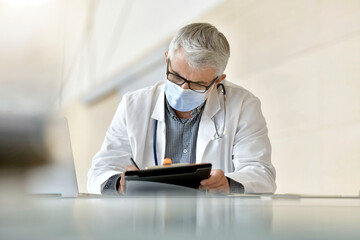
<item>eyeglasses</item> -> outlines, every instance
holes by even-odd
[[[180,86],[181,86],[185,83],[187,83],[189,88],[190,89],[196,92],[203,93],[207,91],[215,82],[218,78],[217,76],[213,81],[212,81],[210,85],[207,86],[200,84],[199,83],[190,81],[176,74],[169,71],[170,59],[168,59],[167,66],[167,73],[166,71],[167,79],[170,81]]]

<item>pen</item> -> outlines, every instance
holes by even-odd
[[[140,169],[137,165],[135,161],[134,161],[132,157],[130,157],[130,159],[133,165],[140,170]]]

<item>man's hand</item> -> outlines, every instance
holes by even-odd
[[[221,193],[228,193],[230,192],[229,185],[227,178],[225,176],[223,171],[219,169],[215,169],[210,172],[210,176],[208,179],[204,180],[203,179],[200,183],[199,189],[202,190],[209,190],[210,193],[218,192]]]
[[[118,190],[121,194],[124,194],[125,188],[125,172],[128,171],[134,171],[138,170],[135,166],[131,165],[127,165],[125,168],[125,171],[121,174],[121,178],[120,183]]]

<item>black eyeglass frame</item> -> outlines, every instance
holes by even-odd
[[[190,81],[176,74],[169,71],[170,59],[168,59],[167,64],[167,70],[166,75],[168,80],[179,86],[181,86],[185,83],[187,83],[189,87],[190,90],[201,93],[205,93],[216,81],[219,77],[218,75],[213,81],[212,81],[210,85],[206,86],[192,81]],[[183,80],[184,81],[180,84],[176,83],[175,82],[170,80],[168,76],[171,75],[172,75]],[[191,86],[192,84],[206,88],[203,90],[195,90],[191,88]]]

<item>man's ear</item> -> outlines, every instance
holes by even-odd
[[[214,85],[214,88],[216,88],[219,83],[223,81],[226,77],[226,74],[222,74],[216,81]]]
[[[168,51],[166,51],[165,54],[165,59],[167,65],[168,59]]]

